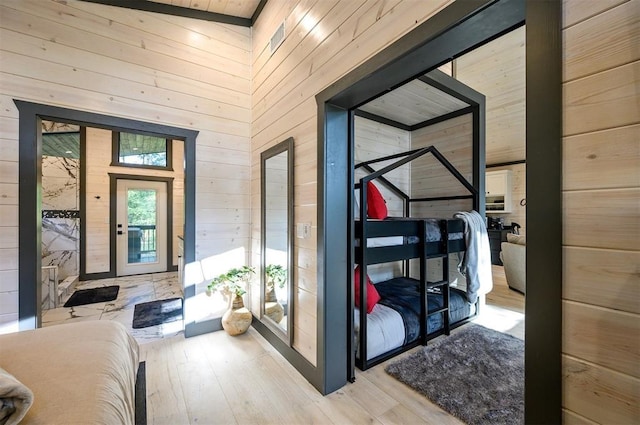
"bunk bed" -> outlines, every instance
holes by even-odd
[[[443,334],[448,335],[451,329],[465,323],[479,313],[479,299],[476,293],[471,293],[449,286],[449,254],[466,251],[465,233],[465,220],[458,218],[439,219],[410,217],[411,205],[417,202],[453,199],[471,199],[475,209],[479,202],[479,193],[435,147],[431,146],[383,157],[358,164],[355,168],[362,168],[367,174],[354,186],[359,193],[356,203],[359,212],[354,223],[355,247],[354,262],[356,266],[354,296],[355,300],[352,347],[352,360],[359,369],[364,370],[418,345],[426,345],[427,341]],[[384,177],[385,174],[426,154],[432,154],[466,189],[469,194],[432,198],[412,198]],[[379,219],[359,219],[367,217],[369,185],[375,180],[404,200],[403,217]],[[369,265],[403,261],[404,276],[372,284],[368,277],[367,269]],[[441,257],[441,279],[427,282],[427,260]],[[419,279],[409,277],[409,262],[412,258],[419,261]],[[374,291],[380,296],[373,309],[368,308],[369,298]],[[395,162],[378,170],[372,168],[373,164],[391,160]],[[355,379],[353,369],[351,379]]]

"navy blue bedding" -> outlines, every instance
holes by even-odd
[[[381,297],[379,303],[394,309],[402,316],[405,328],[405,344],[415,341],[420,337],[420,300],[419,281],[411,278],[397,277],[374,285]],[[467,301],[466,293],[455,288],[450,288],[450,294],[449,305],[451,317],[451,325],[469,317],[471,312],[471,305]],[[443,328],[443,312],[428,317],[427,326],[428,335]],[[442,295],[429,293],[427,297],[429,312],[442,308],[443,302]]]

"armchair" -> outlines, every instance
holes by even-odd
[[[503,263],[507,282],[509,287],[524,294],[526,291],[526,239],[524,235],[507,234],[507,242],[502,242],[500,257]]]

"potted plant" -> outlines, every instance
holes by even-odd
[[[275,299],[275,285],[282,289],[284,286],[287,279],[287,270],[283,266],[275,264],[271,264],[266,266],[265,271],[267,278],[267,292]]]
[[[224,295],[230,297],[230,303],[229,308],[224,314],[222,318],[222,325],[226,332],[231,335],[238,335],[246,332],[251,323],[252,318],[252,314],[244,305],[242,296],[246,293],[245,287],[247,283],[254,271],[252,267],[244,266],[240,268],[233,268],[213,279],[207,286],[208,291],[213,292],[219,291]]]
[[[278,323],[284,318],[284,308],[278,301],[275,291],[275,287],[277,284],[279,288],[284,288],[287,278],[287,271],[283,266],[275,264],[270,264],[265,267],[266,280],[265,297],[265,315],[277,323]]]

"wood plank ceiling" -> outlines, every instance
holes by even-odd
[[[360,107],[360,110],[409,126],[415,125],[468,107],[468,104],[420,80],[416,79],[377,98]]]

